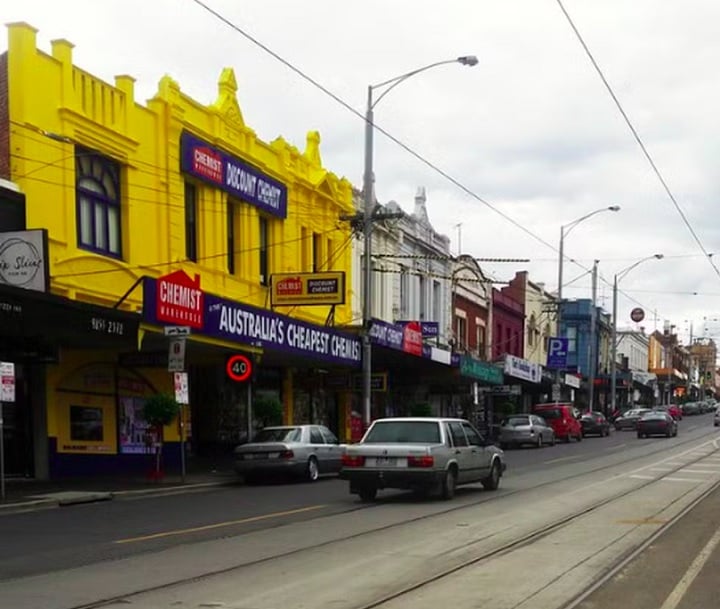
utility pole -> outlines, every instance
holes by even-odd
[[[589,385],[588,394],[588,411],[592,413],[594,402],[594,388],[597,362],[596,347],[597,305],[597,287],[598,265],[598,260],[595,260],[593,265],[592,274],[592,299],[590,321],[589,369],[588,372],[588,381]]]

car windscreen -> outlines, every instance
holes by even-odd
[[[363,441],[365,443],[441,443],[440,434],[440,429],[438,423],[433,421],[382,421],[374,424]]]
[[[300,441],[302,435],[301,428],[270,428],[259,431],[253,438],[253,442],[257,443],[274,442],[296,442]]]
[[[642,415],[641,420],[647,421],[648,420],[667,420],[667,415],[662,412],[649,412]]]
[[[537,409],[536,414],[547,420],[558,419],[562,418],[562,411],[559,409],[543,409],[538,411]]]
[[[513,427],[524,426],[530,425],[529,417],[525,416],[518,416],[514,417],[509,417],[504,423],[504,425]]]

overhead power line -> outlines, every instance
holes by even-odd
[[[332,99],[348,111],[365,122],[366,117],[338,95],[245,30],[218,11],[214,9],[201,0],[190,0],[198,6],[256,46],[304,80]],[[420,162],[438,174],[473,199],[477,201],[540,243],[558,253],[558,248],[532,231],[527,227],[493,205],[457,179],[385,129],[373,121],[373,126],[376,130]],[[585,271],[590,271],[591,269],[579,263],[575,260],[568,259],[574,264]],[[608,285],[612,285],[601,276],[600,280]],[[642,306],[638,301],[630,299]],[[618,292],[627,296],[623,291]]]
[[[633,124],[595,58],[561,0],[556,1],[594,68],[612,99],[619,112],[641,150],[656,177],[698,246],[712,267],[716,275],[720,278],[720,271],[712,258],[712,253],[707,251],[670,188]]]

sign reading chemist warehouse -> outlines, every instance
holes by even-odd
[[[242,160],[217,148],[187,132],[181,134],[181,171],[222,190],[235,197],[253,205],[265,212],[283,219],[287,218],[287,187],[283,184]]]
[[[211,294],[202,293],[202,298],[195,299],[194,303],[201,303],[202,313],[197,316],[202,322],[193,332],[229,341],[255,345],[340,365],[356,367],[361,363],[361,342],[356,336],[327,327],[313,324]],[[163,299],[167,290],[162,287],[163,278],[157,279],[145,277],[143,286],[144,298],[143,310],[147,322],[159,324],[170,322],[157,314],[163,309],[158,306],[158,299]],[[175,281],[179,281],[176,273],[172,275]],[[201,291],[198,282],[194,289]],[[192,304],[188,299],[187,306]]]

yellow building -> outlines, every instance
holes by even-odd
[[[103,462],[122,470],[143,447],[133,427],[146,394],[173,390],[173,376],[168,370],[169,342],[163,327],[180,327],[191,332],[176,355],[189,372],[191,445],[198,452],[230,448],[248,431],[248,399],[274,396],[283,402],[285,422],[322,422],[344,437],[349,373],[360,363],[359,339],[334,329],[351,321],[348,275],[351,267],[351,231],[341,216],[353,213],[350,184],[322,167],[319,133],[309,131],[303,152],[281,138],[263,143],[246,123],[237,100],[237,83],[231,67],[221,71],[215,101],[207,106],[187,96],[169,75],[161,79],[156,95],[144,105],[135,101],[133,77],[121,75],[111,84],[73,65],[71,42],[55,39],[48,54],[36,47],[36,31],[26,23],[10,24],[8,48],[0,63],[0,118],[5,139],[0,142],[0,175],[17,185],[25,200],[25,229],[44,229],[49,293],[96,307],[101,313],[94,325],[106,342],[56,340],[58,358],[25,366],[44,379],[46,429],[32,429],[36,442],[46,431],[51,474],[103,470]],[[230,381],[225,370],[229,355],[249,353],[255,368],[252,385]],[[118,324],[117,318],[130,323],[136,316],[142,322],[136,336]],[[107,341],[121,330],[134,345]],[[169,442],[179,439],[176,426],[164,430]],[[44,457],[36,446],[35,461]]]

